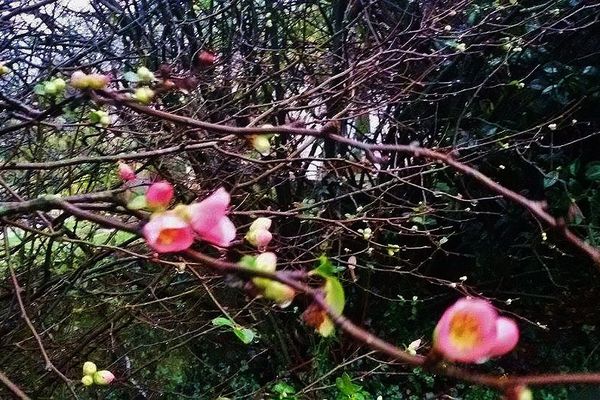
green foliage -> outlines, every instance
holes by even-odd
[[[218,317],[212,320],[212,325],[220,327],[226,327],[230,329],[244,344],[249,344],[253,341],[257,334],[251,329],[243,327],[237,324],[229,318],[222,317]]]
[[[352,382],[352,380],[348,374],[345,373],[341,377],[336,378],[336,386],[339,392],[336,396],[336,400],[367,400],[372,398],[370,394],[363,390],[362,386],[356,384]]]

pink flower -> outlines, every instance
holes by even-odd
[[[166,181],[161,181],[153,184],[149,187],[146,193],[146,200],[147,206],[151,209],[166,209],[173,198],[174,194],[174,190],[172,185]]]
[[[223,247],[228,247],[231,241],[235,239],[236,229],[230,219],[226,216],[230,201],[230,195],[224,188],[220,188],[205,199],[197,203],[191,204],[188,209],[190,217],[190,223],[193,229],[200,238],[215,245]]]
[[[495,309],[489,302],[479,299],[465,298],[458,301],[444,312],[434,331],[434,348],[446,358],[451,361],[468,362],[481,362],[491,357],[501,355],[513,349],[518,340],[518,329],[515,323],[508,319],[499,317]]]
[[[132,180],[136,178],[136,176],[135,172],[131,166],[122,162],[118,162],[118,174],[120,179],[124,181],[128,181]]]
[[[189,223],[173,212],[167,212],[153,215],[149,222],[143,228],[143,234],[148,245],[156,251],[160,253],[176,252],[188,249],[192,244],[194,240],[194,233]]]

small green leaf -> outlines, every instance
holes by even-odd
[[[552,171],[548,173],[547,173],[544,178],[544,188],[548,188],[552,186],[558,181],[559,177],[559,172],[557,171]]]
[[[600,181],[600,162],[591,162],[586,166],[586,170],[585,175],[587,179],[594,181]]]
[[[329,258],[324,255],[319,257],[319,266],[310,272],[310,274],[320,276],[326,278],[334,275],[338,272],[344,270],[345,268],[334,265],[329,259]]]
[[[227,318],[223,317],[217,317],[212,320],[212,324],[215,326],[222,326],[235,327],[236,324],[234,322]]]
[[[136,72],[130,71],[128,71],[123,75],[123,79],[129,82],[136,83],[134,82],[139,82],[139,78]]]
[[[233,331],[235,334],[243,343],[247,344],[251,343],[255,336],[255,332],[250,329],[246,328],[235,327],[234,326]]]
[[[336,386],[340,392],[347,396],[352,396],[360,392],[362,387],[353,383],[350,377],[347,373],[343,373],[342,377],[338,377],[336,380]]]
[[[140,210],[146,208],[147,205],[145,195],[139,195],[135,197],[127,204],[127,208],[133,210]]]

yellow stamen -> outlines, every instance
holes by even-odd
[[[162,229],[160,233],[158,238],[158,242],[162,244],[168,245],[171,244],[177,239],[178,235],[178,229]]]
[[[469,313],[460,312],[454,315],[450,323],[450,338],[453,344],[457,347],[464,349],[472,348],[477,345],[477,343],[481,341],[481,335],[479,321],[475,316]]]

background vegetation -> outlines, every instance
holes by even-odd
[[[143,64],[154,71],[167,64],[184,91],[161,94],[153,107],[196,119],[231,126],[302,123],[313,128],[334,120],[342,135],[368,143],[414,144],[448,153],[532,200],[547,202],[549,210],[593,246],[600,241],[599,5],[593,1],[465,0],[461,1],[363,0],[213,0],[191,1],[164,0],[20,1],[0,1],[0,57],[13,72],[0,79],[0,198],[4,201],[30,200],[46,194],[69,196],[117,189],[116,160],[126,160],[174,183],[181,201],[190,201],[224,185],[233,195],[231,216],[240,232],[258,215],[274,219],[272,247],[285,269],[311,269],[324,253],[336,264],[347,295],[346,316],[381,337],[402,347],[421,337],[424,353],[441,312],[460,295],[481,295],[518,320],[523,335],[516,351],[476,369],[507,374],[600,370],[597,268],[526,211],[445,165],[389,151],[370,161],[361,151],[329,140],[279,135],[269,156],[258,155],[244,139],[178,125],[113,105],[103,105],[114,121],[108,128],[87,121],[99,99],[70,91],[58,98],[43,94],[35,85],[80,69],[114,74],[114,87],[124,91],[136,85],[120,78]],[[115,372],[118,383],[105,389],[75,387],[78,398],[135,399],[254,399],[496,399],[498,393],[395,364],[338,333],[334,338],[321,338],[299,318],[309,301],[300,296],[289,308],[279,309],[262,300],[251,300],[238,278],[214,276],[207,271],[202,281],[171,266],[153,262],[150,251],[136,236],[103,228],[60,211],[32,210],[28,213],[3,216],[0,267],[0,369],[35,399],[74,397],[57,372],[47,369],[36,341],[21,315],[8,267],[15,269],[27,311],[56,370],[77,382],[82,362],[91,359]],[[537,399],[599,399],[600,388],[562,387],[533,391]],[[249,345],[212,320],[222,315],[222,307],[255,336]],[[87,206],[92,211],[135,220],[116,200],[105,199]],[[252,249],[241,242],[223,255],[234,262]],[[218,56],[213,66],[198,60],[204,50]],[[347,268],[350,255],[357,258],[355,269]],[[215,249],[199,247],[206,253],[220,255]],[[1,399],[10,393],[0,385]]]

